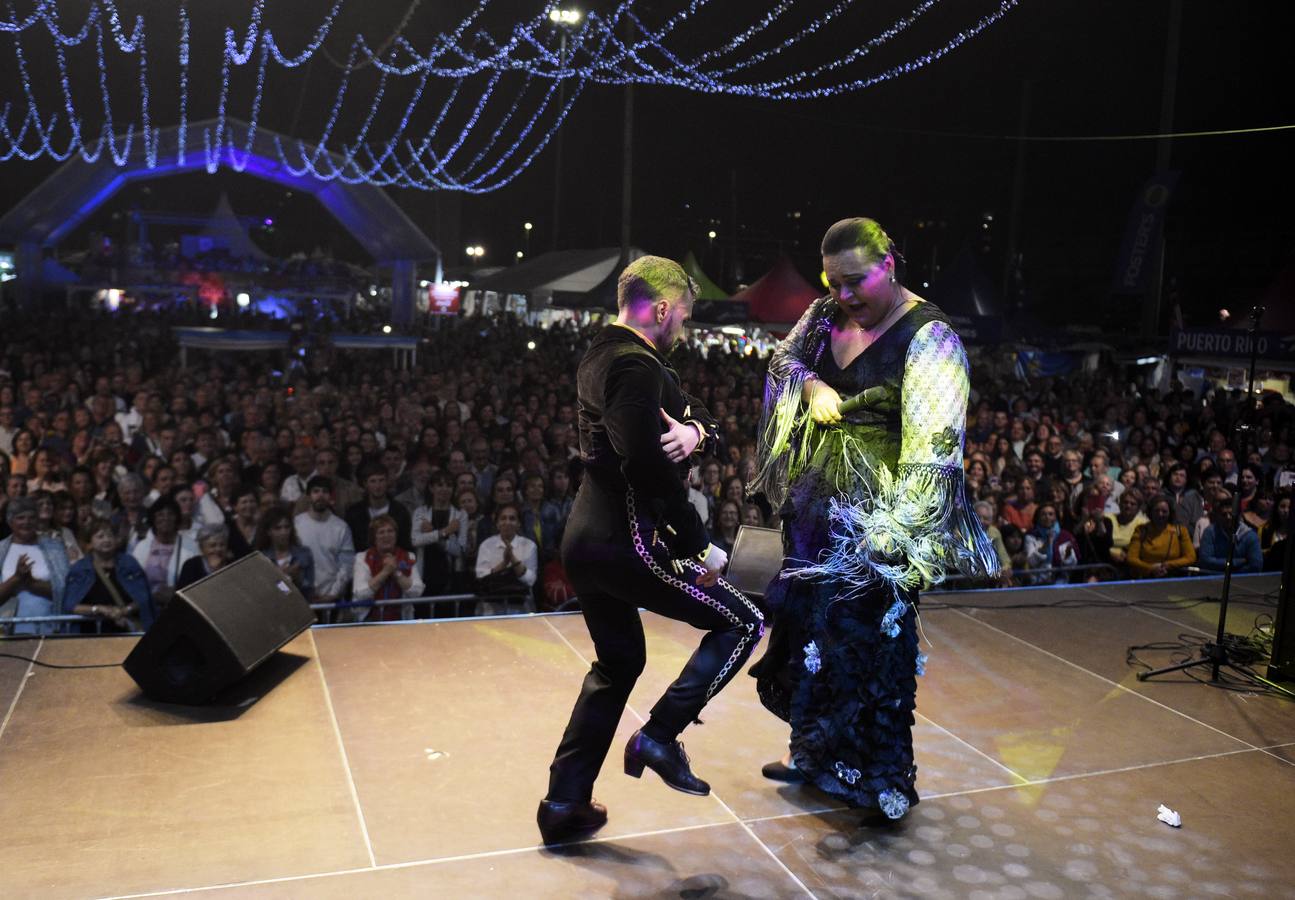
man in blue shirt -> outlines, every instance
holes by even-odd
[[[1263,562],[1258,533],[1243,522],[1234,527],[1233,502],[1232,494],[1217,494],[1210,513],[1211,522],[1202,535],[1198,555],[1198,564],[1202,570],[1218,572],[1224,571],[1229,550],[1230,536],[1235,528],[1236,545],[1233,562],[1233,573],[1243,573],[1258,572],[1262,570]]]

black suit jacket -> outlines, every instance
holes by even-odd
[[[675,557],[693,556],[705,550],[710,540],[704,524],[689,500],[685,479],[692,462],[672,463],[659,444],[665,426],[659,411],[664,408],[675,420],[696,422],[706,434],[697,452],[716,437],[716,422],[697,400],[681,391],[677,372],[653,346],[631,329],[611,324],[595,337],[580,364],[577,377],[580,443],[586,478],[605,491],[624,494],[632,487],[639,511],[651,514],[660,527],[659,533]]]
[[[367,497],[349,506],[346,510],[344,518],[351,530],[355,549],[361,552],[369,548],[369,531],[370,517]],[[392,497],[388,496],[388,514],[394,518],[398,527],[397,544],[408,551],[413,551],[411,536],[412,530],[412,517],[406,508]]]

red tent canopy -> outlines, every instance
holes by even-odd
[[[772,269],[744,290],[732,297],[731,301],[747,301],[750,321],[766,324],[795,324],[812,302],[822,294],[802,277],[786,255],[780,257]]]

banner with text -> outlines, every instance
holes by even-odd
[[[1222,357],[1234,359],[1249,359],[1252,341],[1258,360],[1295,362],[1295,334],[1282,334],[1270,332],[1258,332],[1252,337],[1248,332],[1241,330],[1195,328],[1191,329],[1171,329],[1169,353],[1173,356]]]
[[[1114,278],[1113,293],[1120,295],[1146,295],[1151,291],[1156,261],[1156,254],[1164,224],[1168,203],[1179,176],[1178,172],[1162,172],[1152,176],[1141,189],[1130,212]]]

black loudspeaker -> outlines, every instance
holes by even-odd
[[[742,525],[738,531],[724,579],[743,593],[755,598],[763,597],[768,585],[781,570],[783,558],[782,532],[778,529]]]
[[[122,664],[147,697],[160,701],[189,704],[203,703],[259,666],[287,642],[315,623],[313,612],[303,597],[276,565],[260,553],[250,554],[178,592]]]
[[[1287,537],[1274,631],[1272,658],[1267,671],[1270,679],[1276,680],[1295,681],[1295,542]]]

